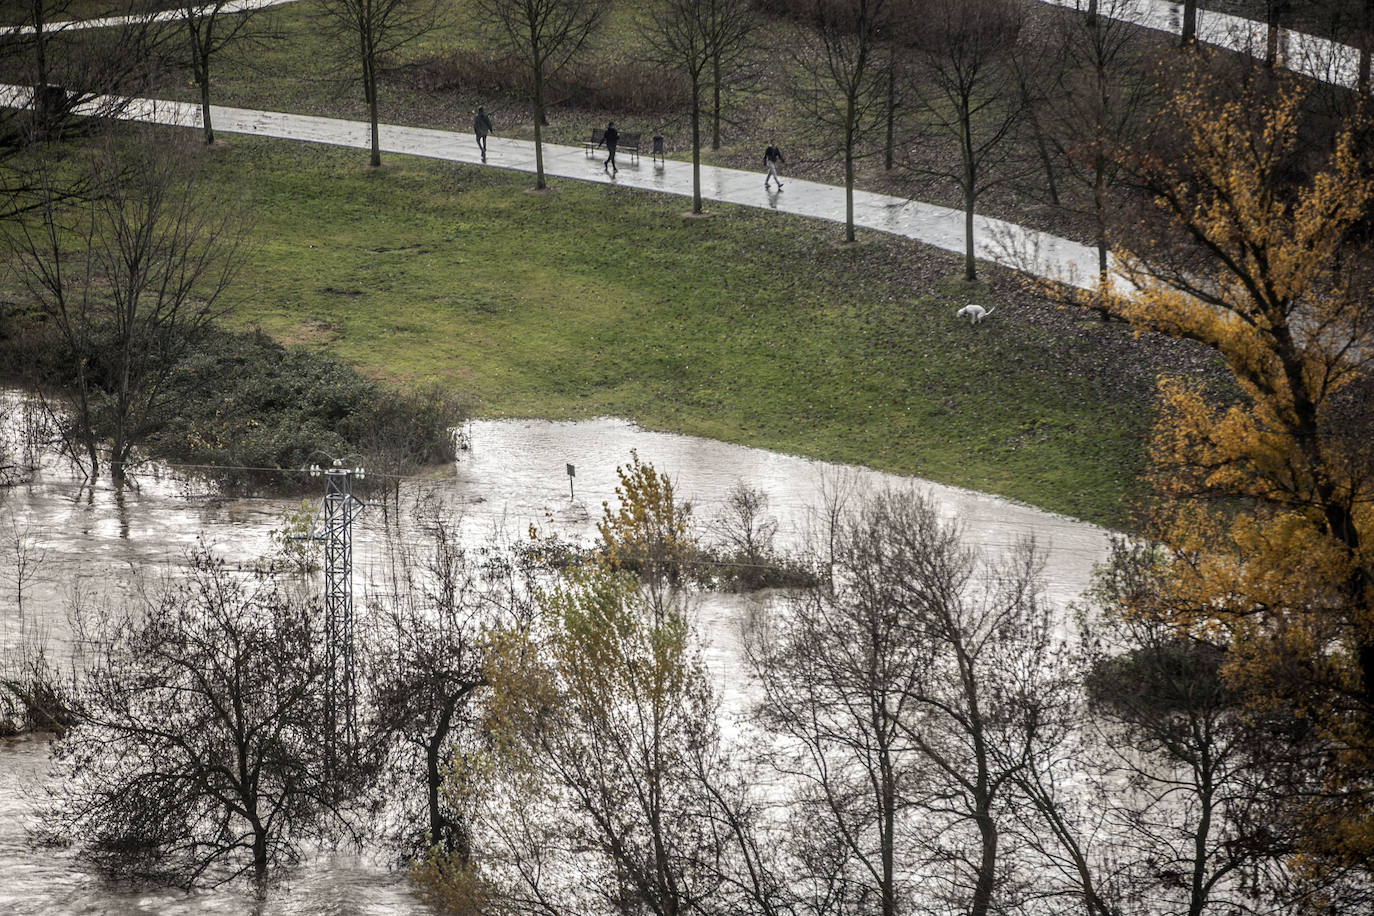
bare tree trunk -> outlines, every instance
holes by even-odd
[[[969,107],[966,103],[962,108],[961,119],[961,154],[963,161],[963,189],[965,217],[965,253],[964,280],[971,283],[976,280],[976,270],[974,224],[974,211],[977,189],[971,126],[969,118]]]
[[[885,170],[891,171],[894,166],[895,128],[896,86],[896,74],[895,51],[891,51],[887,71],[886,122],[885,151],[884,164]]]
[[[1196,41],[1197,23],[1197,0],[1184,0],[1182,11],[1181,34],[1181,47],[1189,47]]]
[[[369,112],[371,149],[370,158],[370,166],[378,168],[381,164],[379,141],[379,116],[377,94],[376,62],[374,56],[365,50],[363,55],[364,79],[365,96]]]
[[[200,86],[201,106],[203,125],[203,136],[207,145],[212,145],[215,141],[212,121],[210,101],[210,81],[207,64],[201,75],[197,78]]]
[[[721,62],[719,49],[712,57],[713,75],[713,102],[712,125],[712,150],[718,150],[721,146],[721,98],[722,94],[721,81]]]
[[[896,879],[896,809],[898,804],[892,750],[886,741],[881,744],[880,763],[882,783],[881,792],[881,865],[882,869],[881,898],[882,916],[898,916],[898,899]],[[883,736],[886,732],[886,724],[880,720],[874,722],[875,735]]]
[[[699,214],[703,212],[700,179],[700,81],[698,75],[694,73],[691,80],[691,121],[693,158],[692,162],[693,174],[693,214]]]
[[[1282,4],[1276,0],[1269,0],[1266,6],[1266,42],[1264,62],[1266,67],[1273,68],[1278,64],[1282,56],[1279,49],[1281,37],[1280,19],[1283,12]]]
[[[206,32],[203,43],[197,32],[194,19],[186,19],[192,45],[194,79],[199,87],[204,139],[207,145],[214,144],[214,135],[210,107],[210,53],[213,19],[205,23]]]
[[[1109,288],[1109,257],[1106,227],[1107,215],[1105,177],[1106,161],[1100,149],[1095,155],[1093,188],[1096,243],[1098,258],[1099,291],[1105,296]]]
[[[999,837],[995,821],[985,800],[979,804],[979,809],[975,819],[979,830],[981,846],[981,850],[976,882],[970,908],[970,916],[987,916],[991,911],[996,875],[996,865]]]
[[[1366,0],[1362,6],[1359,34],[1359,55],[1357,91],[1362,96],[1369,94],[1371,85],[1371,49],[1374,45],[1374,0]]]
[[[536,160],[536,190],[543,190],[547,188],[542,151],[542,126],[545,116],[543,74],[543,67],[540,65],[533,68],[533,95],[535,113],[534,124],[534,136]]]

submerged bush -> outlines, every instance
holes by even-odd
[[[465,420],[466,412],[460,401],[436,388],[413,393],[386,388],[330,357],[301,348],[287,348],[260,333],[217,332],[200,341],[170,379],[171,393],[157,431],[146,443],[150,455],[177,463],[201,466],[199,470],[230,486],[288,487],[299,479],[274,473],[271,469],[298,469],[313,463],[327,463],[324,456],[374,456],[389,469],[400,471],[453,458],[453,430]]]

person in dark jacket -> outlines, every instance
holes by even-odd
[[[479,107],[473,123],[474,132],[481,156],[481,161],[486,162],[487,144],[487,134],[495,132],[491,122],[483,107]]]
[[[614,172],[619,172],[615,160],[616,149],[618,142],[619,134],[615,127],[614,121],[608,123],[603,135],[603,141],[608,152],[608,156],[603,166],[603,170],[608,170]]]
[[[785,162],[783,155],[778,147],[771,140],[764,153],[764,160],[767,172],[765,179],[765,189],[769,189],[769,180],[776,181],[778,190],[781,190],[783,186],[777,171],[778,165]]]

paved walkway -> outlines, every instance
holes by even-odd
[[[1086,287],[1094,283],[1097,253],[1092,247],[997,219],[975,216],[975,251],[983,260]],[[702,195],[706,199],[844,223],[845,199],[844,188],[815,182],[787,179],[783,191],[765,191],[762,172],[701,166]],[[640,157],[637,162],[621,151],[619,172],[613,177],[602,170],[603,154],[590,156],[582,148],[544,144],[545,175],[656,191],[691,198],[692,192],[691,162]],[[960,254],[964,251],[964,213],[959,210],[866,191],[854,192],[855,221],[858,226],[897,235]],[[367,122],[216,106],[210,108],[216,133],[253,135],[366,149],[371,145]],[[379,140],[383,153],[411,155],[477,165],[481,162],[472,133],[380,125]],[[139,98],[122,106],[125,119],[199,129],[201,116],[198,104]],[[488,141],[487,166],[531,173],[535,170],[534,143],[492,136]],[[27,87],[0,85],[0,105],[24,107],[32,94]],[[91,110],[117,110],[124,100],[97,99],[90,103]]]
[[[1359,51],[1354,47],[1308,34],[1280,29],[1281,61],[1290,70],[1329,84],[1352,88],[1357,84]],[[1197,15],[1197,37],[1199,41],[1232,51],[1263,58],[1267,41],[1266,23],[1200,8]],[[1180,35],[1182,24],[1182,4],[1168,0],[1099,0],[1101,14],[1149,29]],[[1086,9],[1088,0],[1039,0],[1045,3],[1075,9]]]
[[[1089,246],[996,219],[975,216],[975,253],[979,259],[1082,287],[1091,287],[1096,276],[1096,254]],[[844,193],[841,187],[790,179],[784,192],[764,192],[760,173],[702,166],[702,195],[707,199],[844,223]],[[959,210],[865,191],[854,192],[855,225],[905,237],[955,253],[964,251],[963,213]],[[617,177],[605,176],[599,161],[578,148],[544,144],[544,162],[547,176],[608,183],[691,197],[691,164],[679,161],[626,160]],[[369,147],[369,130],[364,122],[211,106],[216,130],[361,148]],[[1285,62],[1296,71],[1339,85],[1354,85],[1358,54],[1354,48],[1301,33],[1284,32]],[[382,125],[379,142],[384,152],[480,164],[475,145],[469,133]],[[1263,23],[1202,9],[1198,22],[1200,40],[1236,51],[1262,54],[1266,35]],[[1152,29],[1179,32],[1181,5],[1169,0],[1101,0],[1101,12]],[[200,126],[200,112],[195,104],[138,99],[126,110],[128,118],[188,127]],[[492,136],[486,165],[532,173],[534,169],[533,143]],[[29,96],[26,87],[0,86],[0,104],[25,105]],[[227,10],[269,7],[295,0],[236,0]],[[80,28],[118,25],[119,19],[64,23],[61,27]],[[1088,0],[1041,0],[1068,8],[1083,8]],[[157,18],[177,17],[181,11],[167,11]],[[0,28],[0,35],[27,28]]]

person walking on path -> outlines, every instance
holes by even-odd
[[[486,162],[487,144],[487,135],[494,132],[491,120],[485,112],[483,107],[479,107],[473,123],[473,127],[482,162]]]
[[[765,190],[769,189],[769,180],[776,181],[778,190],[781,190],[783,186],[777,171],[778,164],[786,162],[779,148],[771,140],[764,153],[764,160],[767,172],[765,179]]]
[[[615,127],[614,122],[612,121],[608,123],[603,135],[603,140],[608,152],[608,156],[603,166],[604,171],[608,170],[613,172],[619,172],[615,160],[616,149],[618,142],[619,134]]]

